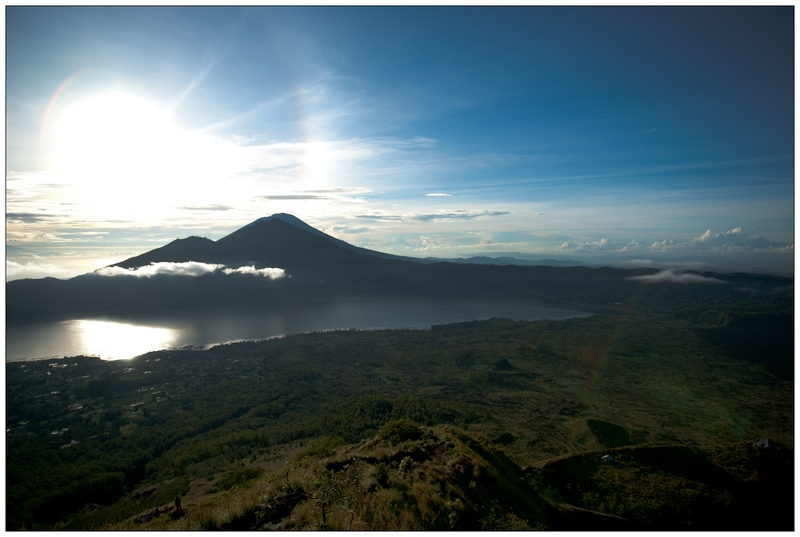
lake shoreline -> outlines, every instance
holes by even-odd
[[[432,326],[493,318],[505,318],[528,321],[584,317],[602,312],[555,305],[546,301],[473,299],[409,298],[392,300],[362,297],[357,299],[305,301],[301,303],[224,310],[219,308],[172,315],[167,312],[151,315],[100,316],[33,323],[17,323],[7,326],[7,363],[53,359],[59,357],[86,355],[112,360],[127,359],[152,351],[193,349],[198,350],[240,341],[259,341],[296,334],[345,330],[428,329]]]

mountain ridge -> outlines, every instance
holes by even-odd
[[[427,261],[375,251],[355,246],[327,234],[311,226],[295,216],[285,213],[278,213],[260,218],[215,241],[206,238],[192,237],[177,239],[164,246],[124,260],[111,266],[132,269],[158,262],[186,262],[191,261],[231,265],[244,263],[253,265],[257,268],[274,267],[302,270],[303,265],[330,262],[353,265],[359,262],[368,262],[361,258],[353,257],[349,254],[396,261],[427,263]]]
[[[192,236],[184,238],[178,238],[163,246],[115,264],[109,265],[124,268],[135,268],[148,265],[153,262],[184,262],[195,261],[194,257],[198,257],[208,258],[207,254],[197,254],[202,250],[210,250],[215,242],[210,239],[204,237]]]
[[[677,278],[637,279],[657,274],[659,269],[476,263],[422,260],[386,254],[354,246],[326,234],[283,212],[256,220],[218,240],[193,236],[178,240],[105,268],[69,279],[23,279],[6,283],[6,313],[8,322],[106,316],[145,315],[219,309],[261,312],[292,304],[326,300],[419,298],[434,299],[510,299],[542,302],[587,312],[607,312],[633,300],[669,304],[690,300],[739,300],[743,294],[758,292],[786,294],[793,284],[791,278],[750,274],[696,273],[690,285]],[[137,270],[158,263],[177,263],[199,262],[211,267],[159,267]],[[258,276],[263,268],[281,269],[286,277],[271,278]],[[217,270],[219,264],[233,270]],[[257,269],[239,271],[242,266]],[[727,285],[707,285],[703,282]]]

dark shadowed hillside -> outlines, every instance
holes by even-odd
[[[217,255],[215,242],[206,238],[193,236],[183,239],[177,239],[164,246],[141,255],[129,259],[115,265],[124,268],[134,268],[148,265],[155,262],[173,262],[177,263],[201,260],[209,260],[205,262],[216,262]]]

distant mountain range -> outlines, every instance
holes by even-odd
[[[585,264],[581,262],[572,260],[557,259],[544,257],[538,259],[522,259],[518,257],[506,256],[493,257],[485,256],[473,256],[466,258],[445,258],[427,257],[424,261],[433,262],[446,262],[497,265],[511,265],[534,266],[546,265],[549,266],[580,266]]]
[[[770,289],[792,284],[791,278],[750,275],[695,275],[693,280],[669,278],[649,281],[634,279],[656,275],[657,269],[590,268],[581,266],[533,266],[518,259],[477,257],[464,260],[419,259],[393,255],[357,247],[323,233],[290,214],[277,214],[259,219],[218,240],[196,237],[180,238],[164,246],[90,273],[66,280],[52,278],[17,280],[6,283],[8,322],[98,316],[167,314],[206,309],[268,309],[291,303],[348,298],[428,297],[433,298],[509,298],[556,302],[589,310],[627,303],[633,297],[658,294],[665,300],[730,293],[731,285],[695,285],[704,282],[727,282],[751,289]],[[547,260],[552,265],[560,264],[557,260]]]

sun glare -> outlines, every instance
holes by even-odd
[[[49,141],[56,168],[94,218],[119,218],[133,210],[138,221],[146,218],[148,214],[156,215],[162,208],[157,205],[176,198],[188,203],[198,191],[190,187],[198,182],[224,178],[227,164],[231,159],[222,146],[203,134],[184,129],[173,118],[169,108],[136,96],[121,92],[108,92],[65,106],[54,118],[49,130]]]
[[[68,321],[73,324],[74,330],[82,339],[82,343],[89,353],[95,354],[107,359],[127,359],[154,350],[164,348],[174,339],[174,335],[170,329],[141,326],[117,322],[90,320]]]
[[[276,144],[261,145],[242,138],[220,136],[207,131],[184,128],[176,119],[170,107],[125,91],[107,91],[77,97],[55,99],[43,118],[41,139],[46,145],[55,174],[72,195],[71,211],[90,221],[134,220],[141,224],[163,219],[167,213],[176,216],[180,207],[243,206],[252,202],[246,188],[230,188],[233,180],[239,185],[258,180],[260,171],[270,169],[291,178],[294,185],[301,183],[310,189],[325,189],[332,176],[348,171],[353,157],[352,148],[323,142],[288,143],[284,150]]]
[[[165,158],[163,142],[167,139],[175,128],[170,120],[168,111],[137,97],[115,92],[106,94],[77,103],[64,110],[58,119],[55,131],[55,150],[59,165],[66,171],[95,176],[110,168],[137,169],[145,162],[157,163]]]

